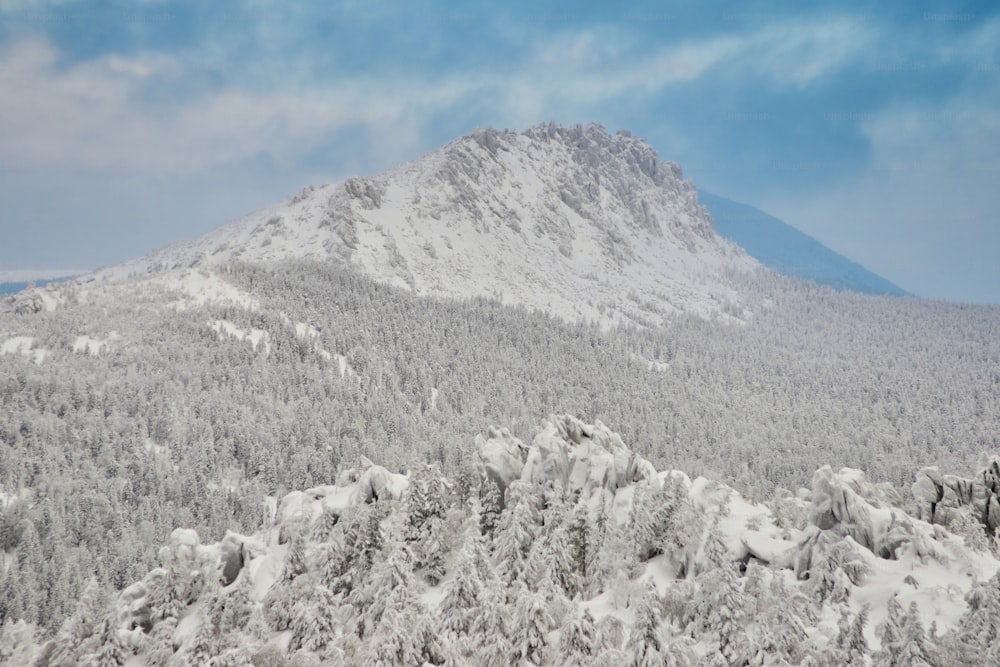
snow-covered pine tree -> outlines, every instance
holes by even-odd
[[[438,580],[443,572],[443,556],[441,552],[440,535],[446,511],[445,497],[447,490],[447,482],[438,467],[425,464],[417,467],[410,475],[410,482],[407,492],[405,508],[407,516],[404,531],[404,539],[411,544],[417,559],[415,569],[427,568]],[[424,544],[430,540],[434,544]]]
[[[994,576],[984,582],[980,582],[974,585],[965,598],[967,608],[952,632],[947,635],[944,642],[947,655],[954,656],[956,664],[971,665],[990,657],[1000,658],[1000,570]]]
[[[348,600],[356,612],[355,625],[356,634],[364,640],[375,630],[386,607],[389,595],[398,589],[407,591],[415,584],[412,569],[413,557],[405,542],[390,535],[385,547],[385,559],[375,563],[370,575],[364,583],[352,591]]]
[[[815,623],[816,616],[809,598],[800,591],[787,586],[781,572],[772,573],[770,585],[763,598],[757,600],[757,614],[754,619],[757,630],[756,636],[760,654],[766,655],[768,660],[784,661],[788,664],[799,664],[806,656],[803,647],[808,635],[807,628]]]
[[[80,664],[88,667],[122,667],[131,655],[122,642],[118,632],[118,628],[109,615],[102,622],[98,633],[99,641],[95,652],[83,657]]]
[[[880,648],[872,655],[873,667],[901,667],[897,657],[903,652],[904,637],[903,633],[904,613],[895,595],[887,602],[887,613],[885,619],[876,627],[876,635],[880,641]]]
[[[447,591],[437,610],[442,631],[458,637],[466,635],[471,631],[475,619],[481,612],[481,600],[483,584],[479,577],[473,552],[474,543],[470,541],[464,545],[454,563],[454,577],[447,587]]]
[[[75,610],[62,626],[57,634],[47,663],[56,666],[77,664],[81,650],[101,627],[100,621],[107,613],[107,602],[104,591],[95,578],[91,578],[83,592]]]
[[[538,531],[539,517],[534,490],[527,482],[515,481],[507,489],[507,506],[496,528],[494,546],[494,561],[501,577],[509,584],[519,578],[523,578],[526,573],[527,558]]]
[[[391,591],[385,604],[385,608],[364,644],[363,652],[364,657],[362,664],[368,667],[391,667],[399,665],[423,665],[423,657],[416,638],[412,632],[406,612],[407,602],[404,598],[408,595],[404,589]]]
[[[693,604],[694,621],[689,630],[694,632],[693,637],[703,633],[711,638],[718,654],[728,665],[741,665],[751,657],[754,651],[745,628],[745,600],[735,564],[730,560],[719,524],[719,516],[715,517],[704,547],[704,559],[708,570],[699,575],[697,582],[698,587]]]
[[[207,664],[223,650],[223,640],[220,634],[220,622],[224,606],[223,595],[219,589],[215,589],[202,596],[201,622],[197,626],[191,648],[188,653],[187,658],[193,664]]]
[[[940,664],[937,658],[935,648],[928,639],[919,616],[919,610],[915,602],[911,602],[908,610],[903,619],[900,649],[896,656],[896,665],[911,667],[936,667]]]
[[[243,569],[232,584],[225,589],[225,604],[219,619],[220,633],[224,634],[238,632],[248,628],[254,615],[259,613],[258,606],[253,597],[253,585],[249,571]]]
[[[482,534],[492,539],[503,512],[503,499],[496,481],[488,475],[483,481],[480,490],[480,502],[481,506],[480,519],[480,529]]]
[[[499,578],[491,578],[484,581],[481,612],[474,620],[469,636],[475,647],[476,659],[473,663],[494,667],[505,667],[510,664],[510,657],[514,649],[512,645],[513,637],[512,633],[514,609],[507,603],[507,588]]]
[[[630,664],[636,667],[650,667],[663,665],[665,661],[663,653],[664,643],[662,635],[661,624],[663,616],[661,602],[655,586],[652,580],[647,580],[645,587],[634,610],[635,616],[629,637],[627,649],[631,656]]]
[[[513,617],[510,624],[510,638],[512,642],[511,664],[520,664],[541,665],[545,663],[548,652],[548,634],[553,628],[553,620],[548,611],[547,601],[542,593],[531,590],[518,579],[513,592],[515,603]]]
[[[868,606],[866,603],[852,620],[847,614],[847,610],[845,606],[839,627],[840,632],[837,636],[837,647],[840,651],[841,665],[853,667],[863,667],[868,664],[868,641],[865,637],[865,628],[868,624]]]
[[[816,601],[821,604],[828,600],[835,603],[846,602],[853,587],[862,584],[866,575],[870,572],[870,566],[855,546],[854,540],[826,535],[825,533],[820,535],[813,549],[812,561],[809,570],[809,587]]]
[[[570,554],[574,572],[577,578],[579,589],[585,589],[589,573],[588,566],[591,560],[591,553],[592,549],[591,542],[592,530],[589,518],[589,509],[584,501],[580,500],[574,506],[566,530]]]
[[[313,652],[320,652],[335,642],[341,624],[338,614],[340,599],[323,585],[315,585],[309,589],[307,597],[296,602],[290,628],[292,632],[290,647],[294,649],[301,648]]]
[[[567,614],[566,621],[561,629],[559,642],[555,655],[555,664],[559,667],[575,667],[579,665],[589,664],[598,648],[597,641],[597,630],[593,617],[588,610],[575,609],[572,613]]]
[[[668,547],[671,523],[678,499],[676,481],[671,478],[662,487],[654,480],[647,480],[636,487],[629,527],[629,537],[636,550],[636,558],[640,563],[663,553]]]

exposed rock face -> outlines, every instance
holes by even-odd
[[[992,535],[1000,528],[1000,457],[993,455],[982,458],[980,472],[975,478],[967,479],[952,475],[945,475],[936,467],[923,468],[917,474],[912,490],[917,506],[917,514],[920,519],[936,524],[947,525],[956,520],[961,512],[967,512]]]
[[[517,479],[535,483],[556,482],[568,491],[580,493],[587,497],[600,488],[613,492],[631,483],[646,480],[658,480],[657,472],[650,462],[631,451],[623,442],[619,436],[599,421],[590,426],[570,415],[550,416],[528,448],[505,429],[491,429],[487,437],[477,437],[477,461],[482,475],[495,481],[502,491],[513,481]]]
[[[222,567],[221,580],[223,585],[227,586],[234,582],[245,564],[245,556],[243,538],[235,533],[228,531],[220,544],[220,559]]]

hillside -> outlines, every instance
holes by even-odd
[[[751,206],[699,190],[699,201],[710,210],[718,234],[736,243],[764,265],[788,276],[808,280],[840,290],[849,290],[862,293],[907,296],[907,292],[884,278],[869,271],[859,264],[833,251],[811,237],[776,218]]]
[[[970,475],[982,451],[1000,452],[997,372],[1000,313],[997,309],[840,293],[764,273],[745,287],[748,307],[760,314],[741,327],[722,326],[695,316],[672,318],[663,329],[602,330],[486,300],[458,301],[416,296],[328,262],[305,261],[168,271],[145,279],[83,288],[58,284],[19,296],[27,308],[0,314],[0,533],[6,568],[0,582],[0,615],[37,624],[39,636],[56,631],[93,575],[106,590],[124,588],[155,566],[157,550],[177,527],[194,529],[207,543],[221,540],[228,529],[248,536],[266,524],[267,511],[286,491],[328,484],[364,455],[397,472],[421,462],[437,462],[447,474],[472,474],[471,436],[502,424],[523,441],[532,440],[538,414],[569,413],[610,424],[652,464],[722,481],[758,502],[776,499],[777,489],[804,487],[821,464],[866,470],[873,480],[891,482],[905,498],[919,468],[937,464],[946,474]]]

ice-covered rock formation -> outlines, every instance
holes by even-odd
[[[930,523],[949,525],[964,511],[969,512],[973,519],[984,526],[989,534],[995,534],[1000,526],[1000,456],[983,456],[978,475],[974,478],[968,479],[953,475],[942,474],[938,467],[928,467],[920,470],[912,487],[912,492],[917,504],[917,516]]]
[[[874,485],[868,482],[863,472],[846,467],[835,473],[830,466],[824,466],[814,473],[812,484],[812,504],[810,514],[811,530],[807,530],[802,546],[806,549],[814,539],[816,531],[829,531],[841,537],[849,537],[882,559],[897,559],[906,548],[918,557],[937,555],[932,539],[933,531],[927,524],[920,525],[898,507],[898,494],[887,485]]]
[[[566,490],[588,497],[598,488],[613,492],[628,484],[644,480],[657,480],[657,472],[651,463],[628,448],[619,436],[598,420],[594,425],[589,425],[570,415],[550,416],[528,447],[504,429],[491,429],[487,437],[477,436],[476,454],[481,474],[495,482],[502,492],[512,481],[519,479],[533,483],[556,482]]]
[[[363,457],[361,468],[350,468],[339,473],[336,484],[318,486],[302,491],[292,491],[282,498],[278,506],[279,542],[284,543],[297,533],[301,525],[308,524],[325,511],[338,514],[351,505],[376,501],[380,499],[400,499],[407,489],[409,481],[406,475],[391,472]]]

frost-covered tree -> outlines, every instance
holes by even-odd
[[[484,582],[481,612],[474,620],[469,636],[475,647],[475,663],[499,667],[510,663],[510,657],[514,649],[513,644],[514,637],[512,631],[515,611],[512,605],[508,604],[506,586],[498,579],[491,579]]]
[[[99,642],[94,652],[82,658],[81,664],[90,667],[122,667],[131,654],[123,644],[119,635],[118,629],[110,618],[106,618],[102,623],[98,632]]]
[[[746,603],[742,588],[735,566],[729,559],[717,518],[707,536],[703,557],[710,568],[697,578],[697,592],[693,601],[693,619],[688,629],[695,637],[705,635],[711,640],[717,652],[726,663],[732,665],[741,664],[752,656],[753,648],[745,629],[746,617],[745,609]]]
[[[812,550],[812,560],[808,571],[809,587],[815,599],[821,604],[828,600],[835,603],[846,602],[853,587],[861,585],[871,569],[869,565],[852,540],[839,538],[821,534]]]
[[[65,621],[56,636],[48,661],[50,665],[71,665],[77,663],[81,649],[86,650],[86,646],[95,642],[88,642],[101,628],[100,619],[104,618],[107,612],[106,594],[95,578],[91,578],[86,587],[73,614]]]
[[[391,537],[386,544],[385,559],[376,563],[369,576],[362,585],[353,590],[348,599],[356,614],[355,627],[358,636],[363,639],[370,635],[378,625],[381,617],[387,607],[390,594],[398,591],[406,591],[408,595],[415,583],[412,569],[413,557],[405,542]],[[405,601],[410,598],[400,598]]]
[[[759,655],[765,655],[770,661],[785,661],[789,664],[799,664],[806,656],[804,645],[808,635],[807,629],[816,623],[817,617],[809,598],[800,591],[787,585],[781,573],[772,573],[770,584],[756,601],[757,613],[752,619],[756,627],[756,642]]]
[[[664,644],[661,627],[663,615],[660,599],[655,586],[652,581],[648,580],[635,608],[635,615],[628,641],[627,650],[631,655],[630,664],[640,667],[650,667],[664,664],[665,659],[663,654]]]
[[[561,628],[560,639],[555,655],[555,663],[560,666],[568,667],[590,663],[597,649],[597,629],[593,618],[588,610],[580,611],[576,609],[571,613],[567,614],[566,621]]]
[[[953,630],[943,641],[946,654],[955,657],[956,663],[970,665],[988,658],[1000,658],[1000,590],[1000,571],[988,580],[974,585],[965,598],[967,609]]]
[[[547,635],[553,628],[553,620],[549,614],[547,602],[544,595],[526,588],[522,583],[518,582],[513,593],[515,602],[514,613],[509,629],[512,645],[511,662],[515,664],[526,664],[540,665],[544,663],[549,652]]]
[[[459,553],[454,565],[454,579],[447,585],[447,591],[437,611],[443,631],[458,636],[466,635],[471,631],[474,621],[481,611],[483,584],[480,578],[472,550],[474,547],[471,539]]]
[[[321,651],[335,642],[341,624],[338,615],[341,600],[323,585],[317,585],[308,590],[308,597],[298,600],[293,609],[293,616],[290,626],[292,633],[290,646],[313,652]]]
[[[539,528],[539,515],[536,498],[532,487],[526,483],[518,481],[511,484],[507,491],[507,506],[496,528],[494,548],[494,561],[500,574],[508,583],[525,576],[527,559]]]
[[[377,666],[403,665],[441,664],[445,661],[442,648],[428,618],[428,612],[411,594],[404,585],[389,592],[382,613],[373,631],[366,640],[362,652],[364,656],[362,664]]]
[[[927,636],[920,618],[916,602],[911,604],[903,620],[900,649],[895,657],[896,665],[918,667],[935,667],[939,664],[936,655],[936,651]]]
[[[438,466],[420,466],[411,474],[406,503],[407,520],[404,529],[404,539],[410,544],[415,558],[414,569],[422,574],[431,585],[436,585],[444,574],[445,552],[443,537],[445,523],[447,483]]]
[[[481,505],[480,520],[480,529],[483,535],[491,537],[493,536],[503,511],[503,499],[496,481],[491,477],[486,477],[483,481],[480,490],[480,501]]]
[[[896,597],[894,596],[887,602],[887,613],[885,618],[876,629],[876,634],[880,642],[880,647],[873,655],[873,666],[878,667],[901,667],[899,657],[904,649],[905,638],[903,633],[904,613]]]

